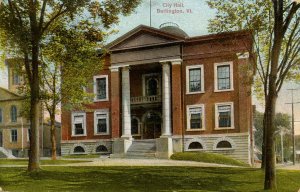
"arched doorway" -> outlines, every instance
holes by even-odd
[[[152,139],[159,138],[161,135],[161,115],[157,113],[153,112],[147,112],[144,118],[144,127],[143,138],[146,139]]]

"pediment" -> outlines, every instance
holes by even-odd
[[[126,49],[139,47],[155,45],[160,44],[169,43],[180,40],[183,38],[172,34],[167,33],[151,27],[144,26],[140,26],[136,28],[117,39],[108,45],[108,48],[111,50]]]
[[[12,92],[11,92],[8,90],[0,87],[0,101],[3,100],[8,100],[19,99],[22,98],[18,95]]]

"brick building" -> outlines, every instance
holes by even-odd
[[[250,82],[253,75],[252,66],[250,60],[252,45],[252,37],[248,31],[242,31],[194,37],[190,37],[175,24],[168,23],[163,25],[158,29],[146,26],[139,26],[107,45],[109,52],[104,67],[93,79],[93,87],[87,91],[94,92],[95,96],[93,103],[88,106],[86,111],[62,112],[62,155],[78,153],[111,153],[112,157],[146,157],[168,158],[172,153],[182,151],[204,151],[222,153],[250,163],[251,150],[252,118],[251,87]]]

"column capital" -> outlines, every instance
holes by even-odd
[[[175,59],[163,60],[159,61],[162,65],[165,64],[171,63],[173,65],[178,65],[179,63],[179,66],[182,62],[182,59],[179,58]]]
[[[112,66],[108,68],[111,70],[109,71],[114,72],[118,72],[120,67],[121,66]]]

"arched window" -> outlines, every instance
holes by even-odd
[[[132,135],[136,135],[139,134],[139,122],[137,118],[132,118],[131,121],[131,131]]]
[[[11,122],[17,122],[17,107],[13,105],[12,107],[11,105]]]
[[[232,146],[230,142],[226,141],[221,141],[217,144],[216,148],[232,148]]]
[[[193,142],[189,144],[188,149],[203,149],[203,147],[201,143],[197,142]]]
[[[106,146],[102,145],[101,145],[97,147],[96,150],[97,153],[106,152],[108,152],[108,150]]]
[[[158,87],[158,84],[156,79],[154,78],[152,78],[148,80],[147,85],[147,95],[150,96],[157,95],[158,89],[157,91]]]
[[[74,153],[84,153],[85,152],[84,148],[80,146],[76,146],[74,149]]]

